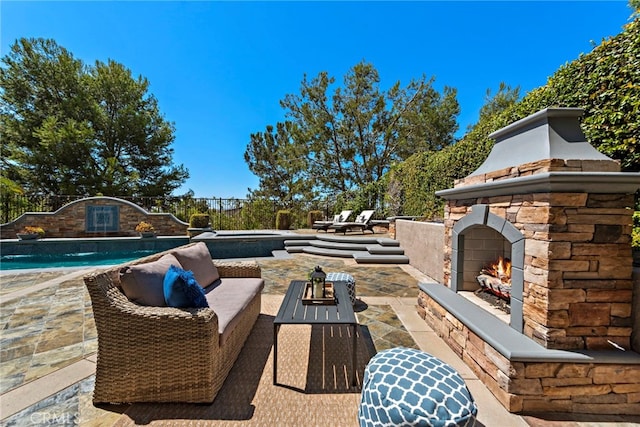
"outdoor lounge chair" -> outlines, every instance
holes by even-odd
[[[370,230],[373,234],[373,224],[370,223],[374,210],[363,210],[361,214],[357,216],[355,222],[343,222],[335,223],[329,226],[329,228],[335,230],[335,232],[343,232],[344,235],[346,232],[355,229],[359,229],[364,234],[364,230]]]
[[[328,228],[335,223],[339,223],[346,222],[350,216],[352,212],[351,210],[343,210],[339,215],[335,215],[333,221],[315,221],[312,226],[312,229],[328,231]]]

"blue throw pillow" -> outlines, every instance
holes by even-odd
[[[191,307],[200,308],[209,307],[203,289],[194,278],[193,272],[184,270],[172,264],[165,275],[163,283],[163,290],[164,296],[167,306],[179,308]]]

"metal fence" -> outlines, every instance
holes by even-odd
[[[134,203],[150,212],[159,213],[171,213],[182,221],[189,222],[191,215],[199,213],[209,214],[212,228],[220,230],[243,229],[276,229],[276,218],[278,210],[286,208],[277,201],[263,199],[251,200],[247,199],[172,197],[142,197],[118,196],[117,198]],[[26,212],[54,212],[69,203],[86,197],[84,196],[47,195],[27,195],[1,194],[0,199],[0,218],[2,223],[7,223],[14,220]],[[304,226],[306,219],[306,212],[311,209],[321,210],[328,216],[332,211],[332,206],[327,202],[322,202],[312,206],[302,205],[288,208],[292,214],[294,226]]]

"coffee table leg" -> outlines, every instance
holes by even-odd
[[[357,385],[356,376],[357,350],[357,334],[356,336],[357,328],[357,324],[353,324],[352,327],[352,338],[353,342],[352,353],[352,385],[355,386]]]
[[[274,349],[273,370],[273,384],[276,385],[277,383],[277,339],[280,326],[278,323],[278,325],[274,324],[274,332],[273,341]]]

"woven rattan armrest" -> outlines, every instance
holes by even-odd
[[[229,261],[213,260],[214,264],[218,270],[219,273],[222,278],[226,277],[231,278],[261,278],[261,267],[254,261]]]
[[[212,309],[208,308],[194,309],[196,308],[182,308],[162,307],[142,306],[128,301],[120,306],[120,316],[128,317],[127,324],[138,323],[149,323],[149,329],[155,328],[160,323],[167,321],[174,322],[176,328],[192,328],[201,330],[203,324],[211,324],[212,330],[217,331],[217,315]]]
[[[218,321],[216,313],[210,308],[181,308],[144,306],[133,303],[124,295],[118,285],[117,276],[117,271],[98,273],[85,277],[85,283],[94,301],[93,305],[108,322],[111,326],[119,324],[128,329],[138,329],[160,334],[170,333],[174,329],[181,330],[190,329],[201,334],[204,327],[211,330],[213,337],[218,333]],[[95,314],[96,322],[100,316]]]

